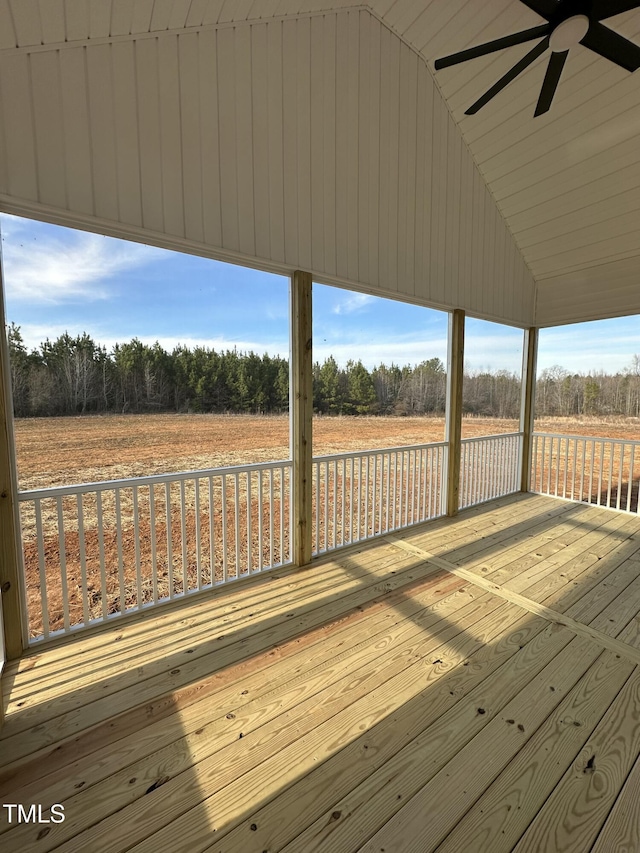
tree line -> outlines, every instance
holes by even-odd
[[[95,413],[189,412],[279,414],[289,410],[289,364],[285,358],[233,350],[218,352],[210,348],[178,346],[168,353],[157,341],[152,347],[136,339],[114,346],[110,352],[85,333],[74,337],[66,333],[28,352],[18,326],[12,324],[7,328],[14,407],[16,417],[69,415]],[[313,366],[314,411],[323,415],[443,415],[446,407],[446,368],[438,357],[413,366],[383,365],[369,370],[358,360],[341,367],[332,356]],[[571,415],[623,415],[640,417],[640,356],[635,355],[629,368],[621,373],[572,374],[558,366],[543,371],[537,382],[536,414],[540,416]],[[520,376],[504,370],[465,373],[463,407],[465,414],[517,419],[520,403]]]

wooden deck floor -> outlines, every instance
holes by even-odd
[[[7,717],[0,741],[0,803],[64,805],[63,823],[9,825],[5,808],[0,814],[0,847],[4,853],[35,851],[270,853],[432,851],[546,851],[640,851],[640,518],[528,494],[506,499],[320,561],[310,570],[275,573],[180,608],[167,609],[26,657],[6,672]]]

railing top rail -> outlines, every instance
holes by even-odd
[[[495,434],[483,436],[478,436],[468,437],[461,440],[461,443],[468,443],[476,441],[494,440],[512,437],[521,437],[523,433],[519,432],[511,432],[509,433]]]
[[[280,460],[267,462],[188,471],[144,476],[133,478],[101,481],[40,489],[19,491],[18,500],[24,501],[47,498],[53,498],[85,493],[143,486],[178,482],[188,480],[201,479],[213,476],[232,475],[292,466],[291,460]]]
[[[610,442],[617,444],[622,444],[640,446],[640,440],[635,440],[623,438],[618,438],[602,436],[586,436],[575,434],[552,433],[536,431],[532,434],[536,437],[574,439],[601,442],[601,441]]]
[[[396,453],[406,451],[443,447],[448,446],[446,441],[429,443],[399,446],[388,448],[379,448],[375,449],[350,451],[334,454],[318,456],[313,456],[313,462],[325,462],[356,457],[372,456],[387,453]]]

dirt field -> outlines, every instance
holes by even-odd
[[[215,467],[288,458],[288,417],[197,415],[131,415],[17,420],[15,427],[19,483],[21,490]],[[314,420],[314,455],[440,441],[444,440],[444,418],[383,418],[319,417]],[[536,430],[547,432],[572,433],[632,439],[640,439],[640,423],[631,419],[610,421],[557,418],[536,423]],[[466,418],[463,423],[463,437],[488,435],[518,430],[516,421],[478,418]]]
[[[33,501],[21,504],[30,634],[38,636],[45,621],[51,630],[139,607],[143,603],[288,560],[289,484],[284,469],[279,472],[188,480],[182,484],[113,488],[103,491],[100,505],[94,493],[40,502],[38,519]],[[15,427],[20,490],[111,480],[286,459],[289,454],[287,417],[159,415],[18,420]],[[444,439],[444,418],[324,418],[314,420],[314,455],[438,442]],[[343,466],[320,470],[319,518],[326,512],[324,531],[331,522],[336,543],[355,527],[375,533],[377,523],[365,507],[374,505],[375,478],[383,473],[374,458],[372,466]],[[636,422],[556,419],[535,424],[538,431],[635,439],[640,435]],[[517,422],[472,418],[464,420],[463,438],[517,431]],[[393,506],[402,490],[419,494],[416,458],[405,470],[392,468]],[[44,578],[48,597],[43,614],[41,588]],[[43,530],[42,550],[38,552],[37,525]],[[391,495],[386,468],[387,504]],[[319,523],[314,513],[314,537]],[[335,514],[341,505],[342,521]]]

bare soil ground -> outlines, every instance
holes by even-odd
[[[201,415],[131,415],[127,416],[96,416],[17,420],[15,427],[20,489],[29,489],[101,480],[127,478],[152,474],[288,458],[288,417]],[[314,420],[314,451],[316,455],[444,440],[444,418],[319,417]],[[634,419],[596,419],[555,418],[537,422],[536,428],[541,431],[635,439],[640,438],[640,423]],[[464,418],[463,438],[515,431],[518,424],[514,421],[486,418]]]
[[[211,549],[211,532],[219,536],[225,519],[229,533],[227,552],[231,575],[245,572],[260,548],[257,538],[259,503],[254,482],[251,504],[252,557],[245,542],[247,529],[246,491],[241,496],[243,517],[238,516],[239,540],[233,539],[236,519],[233,493],[223,503],[217,486],[211,513],[205,485],[196,512],[195,483],[186,488],[181,512],[178,486],[172,486],[172,506],[168,517],[163,487],[154,488],[155,511],[152,523],[149,490],[140,489],[136,530],[133,523],[133,490],[121,490],[120,531],[115,524],[114,493],[105,494],[102,531],[98,531],[95,497],[83,498],[83,531],[79,529],[77,499],[65,498],[62,507],[65,535],[58,536],[58,513],[54,501],[42,501],[43,551],[39,561],[35,516],[31,504],[23,504],[23,533],[30,630],[34,636],[42,632],[43,617],[53,631],[63,626],[66,617],[70,625],[136,607],[141,603],[223,578],[223,551]],[[195,415],[134,415],[18,420],[15,427],[20,490],[135,477],[285,459],[289,457],[287,417]],[[383,418],[317,417],[314,422],[314,456],[442,441],[444,437],[444,418]],[[537,431],[632,439],[640,438],[640,423],[630,420],[553,419],[536,423]],[[288,498],[278,487],[272,509],[262,498],[265,531],[269,527],[272,510],[275,522],[269,543],[263,542],[265,563],[286,561],[288,552],[288,525],[279,522],[281,512],[288,518]],[[464,420],[463,438],[517,431],[516,421],[470,418]],[[47,602],[44,615],[41,600],[41,571],[46,576]],[[173,538],[173,553],[167,547],[167,528]],[[101,575],[100,549],[107,575]],[[67,615],[62,605],[64,597],[69,601]]]

